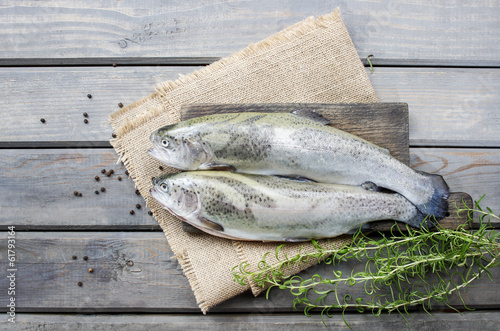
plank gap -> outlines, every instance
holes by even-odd
[[[90,57],[88,58],[4,58],[0,59],[0,67],[103,67],[116,65],[121,67],[130,66],[193,66],[208,65],[221,59],[223,57],[117,57]],[[489,69],[500,68],[500,61],[496,60],[464,60],[418,59],[402,59],[369,57],[373,67],[386,67],[445,68],[476,68]],[[366,58],[360,58],[365,67],[370,67]]]

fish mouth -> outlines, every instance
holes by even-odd
[[[170,162],[171,157],[168,152],[161,148],[159,148],[155,146],[155,147],[148,149],[147,152],[150,156],[163,163],[164,164],[175,168],[176,166]]]

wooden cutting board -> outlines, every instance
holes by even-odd
[[[388,149],[392,156],[409,166],[409,130],[408,107],[407,103],[380,103],[358,104],[322,104],[290,103],[288,104],[189,104],[181,106],[181,120],[186,120],[191,118],[220,113],[251,112],[290,112],[300,109],[309,109],[320,114],[331,121],[329,125],[360,137],[377,145]],[[466,193],[457,192],[451,194],[448,200],[450,207],[450,215],[441,220],[440,224],[444,227],[453,229],[467,220],[465,213],[459,216],[454,210],[455,203],[461,205],[464,201],[468,206],[473,207],[472,198]],[[394,221],[381,221],[372,223],[374,228],[379,231],[387,231],[394,225]]]

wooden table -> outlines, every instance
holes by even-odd
[[[176,262],[160,228],[144,207],[137,209],[136,204],[144,204],[122,166],[115,164],[116,156],[108,141],[112,133],[107,118],[122,103],[127,105],[152,92],[155,83],[176,78],[241,49],[311,15],[325,14],[339,6],[346,25],[363,62],[369,54],[375,67],[370,79],[381,102],[408,102],[410,114],[410,142],[411,164],[415,169],[443,174],[453,191],[466,191],[476,200],[486,193],[483,205],[500,212],[500,4],[489,1],[446,1],[429,4],[425,1],[271,1],[84,1],[43,1],[5,0],[0,5],[0,220],[2,231],[0,243],[0,308],[6,313],[10,301],[8,271],[7,226],[15,226],[15,324],[9,323],[7,313],[0,320],[1,329],[148,329],[264,330],[322,329],[320,317],[307,318],[291,309],[291,297],[285,293],[273,292],[270,299],[254,298],[248,293],[230,300],[203,316],[197,306],[187,280]],[[484,278],[462,293],[466,303],[477,311],[454,315],[438,306],[432,318],[419,310],[410,319],[414,330],[437,329],[496,329],[500,311],[500,271],[495,269],[493,283]],[[348,313],[348,319],[353,329],[394,330],[406,328],[406,323],[396,314],[374,317],[369,314]],[[327,321],[329,329],[348,330],[338,314]],[[93,178],[103,168],[116,171],[110,178],[102,174],[99,183]],[[74,191],[82,192],[83,197],[73,196]],[[451,303],[460,306],[456,297]]]

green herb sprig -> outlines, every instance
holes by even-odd
[[[491,218],[500,219],[489,207],[485,211],[478,205],[482,198],[476,204],[475,209],[471,209],[464,203],[462,208],[456,207],[458,214],[467,213],[468,221],[455,230],[440,228],[434,231],[406,227],[406,234],[394,226],[390,234],[381,233],[379,238],[368,237],[359,231],[354,235],[352,243],[339,248],[326,249],[313,239],[314,251],[305,253],[302,249],[295,256],[288,256],[281,251],[285,245],[280,245],[274,253],[278,262],[271,264],[265,262],[270,252],[255,266],[243,263],[232,270],[235,281],[245,286],[250,278],[260,287],[270,286],[265,294],[267,299],[272,288],[277,288],[288,291],[294,296],[293,309],[303,306],[305,315],[310,316],[313,309],[321,310],[321,319],[325,324],[325,316],[332,317],[331,312],[337,309],[341,310],[344,322],[350,327],[345,318],[345,310],[355,310],[361,313],[369,311],[378,317],[383,311],[400,313],[410,326],[405,316],[409,315],[408,307],[419,305],[429,314],[433,302],[441,303],[452,309],[457,310],[448,304],[449,294],[456,293],[466,309],[469,309],[460,295],[460,290],[485,275],[492,279],[489,269],[500,265],[500,232],[493,231],[490,224]],[[286,275],[286,270],[316,257],[321,262],[334,266],[344,261],[354,259],[365,262],[363,270],[344,275],[340,270],[332,270],[331,277],[325,278],[318,274],[308,278]],[[361,285],[368,298],[360,297],[354,298],[348,294],[342,295],[341,286],[349,288]],[[472,221],[472,212],[479,214],[479,227],[475,231],[468,228]]]

